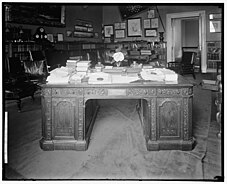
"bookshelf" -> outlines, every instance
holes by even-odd
[[[12,58],[17,57],[21,59],[19,60],[27,60],[29,56],[29,50],[32,51],[37,51],[42,50],[42,45],[40,45],[32,41],[24,42],[15,42],[8,41],[5,45],[5,50],[6,56],[7,54],[9,58]]]
[[[218,63],[221,63],[221,42],[219,41],[208,41],[207,44],[207,70],[208,72],[212,72],[213,73],[217,71],[217,67]]]

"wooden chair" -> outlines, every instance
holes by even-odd
[[[192,74],[194,79],[195,79],[194,66],[195,60],[197,53],[195,51],[191,50],[191,51],[186,49],[188,49],[187,47],[183,47],[182,50],[182,56],[181,61],[177,62],[173,61],[174,62],[168,62],[167,67],[168,68],[175,71],[177,73],[182,74],[180,75]]]

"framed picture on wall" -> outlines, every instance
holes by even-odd
[[[157,29],[145,29],[145,37],[156,37],[157,35]]]
[[[120,23],[120,29],[126,29],[126,24],[127,23],[124,22]]]
[[[154,10],[150,10],[146,13],[148,13],[148,18],[155,18],[155,11]]]
[[[212,20],[214,21],[210,21],[210,32],[213,33],[218,33],[219,32],[220,34],[221,30],[221,21],[219,20]]]
[[[121,27],[121,23],[114,23],[114,29],[120,29]]]
[[[120,30],[115,30],[115,38],[125,38],[125,30],[123,29],[118,29]]]
[[[158,28],[159,26],[158,18],[153,18],[155,19],[151,19],[151,28]]]
[[[63,34],[62,33],[58,33],[57,36],[57,41],[64,41],[63,36]]]
[[[112,37],[110,36],[114,34],[113,29],[114,31],[113,26],[114,25],[104,25],[104,37],[108,38]]]
[[[128,31],[127,33],[128,37],[133,37],[142,36],[141,20],[141,18],[130,18],[132,19],[127,19],[127,31]]]
[[[144,29],[151,28],[151,24],[150,19],[144,19]]]

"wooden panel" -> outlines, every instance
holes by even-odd
[[[158,99],[158,113],[157,111],[158,117],[158,123],[156,123],[160,126],[158,127],[159,137],[160,139],[179,138],[180,138],[181,132],[180,133],[181,127],[181,102],[182,100],[178,98],[160,98],[162,99]]]
[[[74,128],[75,114],[75,110],[74,106],[75,104],[75,100],[70,99],[58,98],[54,98],[53,101],[53,135],[54,137],[59,136],[74,136]]]

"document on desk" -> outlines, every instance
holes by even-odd
[[[112,83],[111,76],[111,75],[106,73],[100,72],[96,72],[98,73],[92,73],[88,74],[89,80],[88,78],[88,83],[91,84],[110,84]]]
[[[136,81],[140,79],[138,75],[137,74],[123,75],[116,75],[118,74],[114,75],[115,74],[111,75],[112,79],[112,83],[114,84],[125,83],[130,83],[134,81]]]

